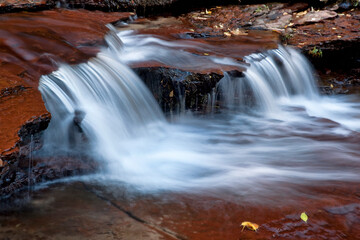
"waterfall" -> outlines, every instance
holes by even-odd
[[[200,55],[185,51],[192,43],[161,40],[151,36],[111,32],[106,38],[108,45],[94,58],[85,63],[74,66],[62,64],[57,71],[41,77],[39,88],[46,106],[53,118],[44,134],[44,152],[51,154],[69,154],[85,153],[102,163],[103,171],[97,178],[115,180],[149,190],[168,189],[185,189],[208,186],[234,187],[234,191],[250,191],[248,186],[260,184],[255,190],[265,191],[260,185],[265,182],[300,182],[321,180],[352,179],[358,174],[358,168],[349,167],[345,173],[337,164],[351,163],[356,160],[357,155],[352,155],[352,146],[342,145],[348,152],[340,152],[336,150],[338,142],[316,141],[316,133],[328,134],[329,139],[335,139],[341,134],[350,134],[352,129],[360,129],[359,121],[358,104],[342,103],[337,100],[320,97],[316,89],[311,66],[298,51],[285,47],[245,56],[247,64],[243,75],[225,73],[217,88],[207,95],[209,109],[214,109],[219,95],[221,102],[234,111],[224,111],[221,115],[216,113],[198,118],[184,114],[171,124],[167,123],[153,96],[139,78],[128,66],[133,63],[156,61],[175,68],[193,66],[203,69],[209,69],[209,64],[222,66],[229,65],[242,70],[245,65],[231,58]],[[321,172],[315,170],[325,165]],[[319,154],[319,149],[324,149],[323,154]],[[323,121],[324,117],[333,121]]]
[[[314,99],[318,97],[318,92],[315,85],[315,80],[313,76],[313,70],[309,62],[297,51],[291,48],[278,46],[280,47],[274,50],[269,50],[263,53],[257,53],[249,55],[244,59],[249,65],[244,73],[244,77],[231,77],[227,73],[219,83],[220,92],[225,105],[232,109],[243,110],[255,109],[257,111],[261,110],[267,112],[272,112],[276,111],[278,107],[277,103],[277,99],[282,98],[287,98],[297,96],[302,96],[308,99]]]
[[[155,100],[144,84],[128,65],[135,62],[158,61],[170,66],[178,67],[191,65],[204,69],[209,68],[208,64],[230,65],[236,68],[245,66],[230,58],[207,56],[200,56],[192,53],[192,49],[211,48],[203,44],[193,44],[186,42],[166,41],[150,35],[134,35],[128,32],[119,33],[109,24],[110,31],[105,37],[108,47],[103,49],[96,57],[91,59],[86,63],[73,66],[65,64],[60,65],[59,69],[51,74],[41,77],[39,87],[46,106],[52,117],[50,124],[44,135],[44,150],[60,152],[79,152],[91,149],[95,152],[101,152],[108,151],[106,158],[116,149],[123,148],[119,143],[134,138],[152,133],[154,129],[148,126],[157,126],[166,124],[164,117]],[[229,108],[239,110],[249,109],[266,112],[276,112],[278,107],[278,99],[299,95],[312,99],[318,96],[316,89],[311,67],[305,58],[296,50],[280,46],[279,49],[272,50],[247,56],[244,60],[248,63],[243,77],[237,77],[231,76],[225,72],[223,79],[218,83],[221,99]],[[208,95],[208,110],[214,109],[217,93],[215,89]],[[189,52],[179,49],[190,49]]]
[[[52,119],[44,137],[44,148],[60,151],[68,151],[73,149],[79,152],[84,142],[96,146],[111,145],[110,141],[117,141],[146,134],[149,125],[164,122],[164,117],[154,98],[144,84],[130,68],[104,51],[96,57],[83,64],[72,66],[64,64],[60,66],[58,70],[46,76],[41,76],[39,88],[47,109],[52,114]]]

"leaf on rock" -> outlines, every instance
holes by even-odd
[[[300,217],[303,221],[307,223],[308,217],[306,213],[304,212],[302,213],[301,213]]]
[[[259,227],[260,226],[255,223],[250,222],[246,221],[245,221],[241,223],[241,226],[243,226],[242,232],[243,231],[245,227],[246,227],[251,230],[256,231],[257,231],[257,230]]]

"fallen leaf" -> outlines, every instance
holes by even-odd
[[[199,20],[208,20],[208,18],[204,17],[194,17],[194,19]]]
[[[257,231],[257,230],[259,227],[260,226],[256,224],[251,222],[245,221],[241,223],[241,226],[243,226],[242,232],[243,231],[245,227],[246,227],[251,230],[256,231]]]
[[[300,217],[303,221],[307,223],[308,217],[306,213],[304,212],[302,213],[301,213]]]
[[[305,11],[297,13],[297,16],[302,16],[307,14],[307,13],[306,9]]]
[[[271,29],[272,31],[276,33],[281,34],[281,31],[277,29]]]
[[[174,95],[174,91],[171,91],[169,95],[169,96],[171,99]]]
[[[202,53],[206,56],[210,55],[207,53],[206,53]]]
[[[333,88],[334,88],[333,84],[330,84],[330,87]]]
[[[240,30],[241,29],[237,29],[229,31],[232,33],[230,34],[237,35],[247,35],[249,34],[245,32]]]
[[[232,34],[228,32],[224,32],[224,35],[228,37],[232,36],[230,35]]]

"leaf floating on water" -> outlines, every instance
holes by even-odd
[[[251,230],[256,231],[257,231],[257,230],[259,227],[260,226],[256,224],[251,222],[245,221],[241,223],[241,226],[243,226],[242,231],[243,231],[245,227],[246,227]]]
[[[303,221],[307,223],[308,217],[306,213],[304,212],[302,213],[301,213],[300,217]]]

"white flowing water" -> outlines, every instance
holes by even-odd
[[[188,191],[201,188],[223,188],[238,192],[276,190],[277,183],[314,184],[331,180],[360,181],[360,150],[358,146],[360,123],[360,105],[357,97],[323,97],[318,94],[311,67],[305,58],[294,49],[282,47],[262,53],[250,55],[245,59],[248,64],[244,77],[236,78],[225,73],[217,89],[222,97],[221,101],[226,105],[222,113],[209,116],[181,116],[177,122],[168,123],[147,88],[127,65],[136,62],[158,61],[170,66],[179,67],[194,66],[206,69],[207,63],[245,67],[233,59],[196,55],[183,49],[206,48],[205,45],[168,41],[146,35],[136,35],[129,32],[118,33],[123,42],[111,40],[110,49],[105,49],[89,62],[75,66],[62,65],[56,72],[41,78],[39,87],[47,108],[52,113],[52,120],[45,134],[44,150],[51,154],[64,152],[85,151],[103,164],[104,168],[97,178],[114,181],[146,190],[175,190]],[[74,135],[74,116],[77,109],[84,118],[80,126],[84,132],[77,140]]]
[[[42,76],[39,88],[42,94],[46,107],[52,115],[51,123],[44,137],[46,143],[44,147],[64,151],[71,150],[76,144],[86,140],[96,152],[109,151],[114,151],[111,141],[124,141],[138,135],[142,136],[148,132],[148,125],[156,125],[165,120],[163,115],[157,103],[140,79],[127,66],[105,54],[99,53],[97,57],[86,63],[75,66],[61,65],[59,70],[47,76]],[[77,129],[74,125],[74,117],[84,118],[81,123],[81,130]],[[84,131],[87,139],[77,139],[80,131]],[[81,116],[77,116],[75,111],[79,111]],[[116,149],[122,147],[116,145]]]
[[[315,84],[315,80],[312,73],[312,69],[305,57],[293,49],[280,47],[279,49],[273,50],[258,54],[253,54],[244,58],[250,65],[245,73],[245,77],[234,78],[226,74],[219,85],[226,105],[232,108],[240,110],[247,110],[244,108],[253,108],[270,113],[277,111],[279,106],[276,100],[280,98],[287,98],[297,96],[301,96],[312,100],[319,99]]]

